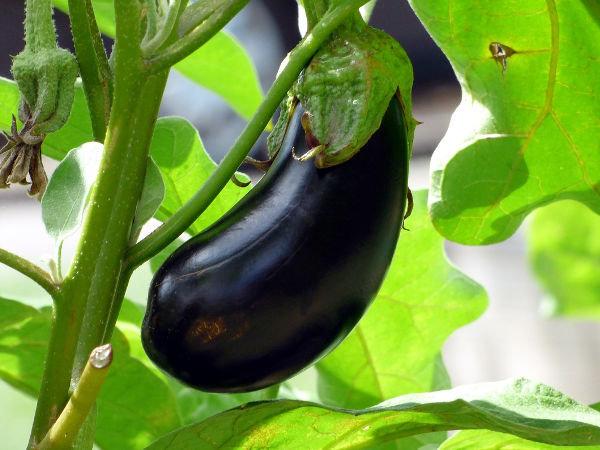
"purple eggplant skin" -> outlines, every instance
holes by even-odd
[[[270,170],[247,195],[213,226],[185,243],[170,256],[156,273],[150,286],[148,306],[142,328],[142,339],[145,350],[155,364],[185,384],[203,391],[229,393],[253,391],[284,381],[315,362],[339,344],[355,326],[377,293],[392,259],[406,207],[409,151],[401,106],[395,97],[391,102],[380,128],[361,151],[348,161],[330,168],[317,169],[312,161],[300,162],[292,156],[309,151],[300,119],[302,111],[300,104],[290,122],[283,145]]]

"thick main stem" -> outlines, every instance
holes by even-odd
[[[79,247],[71,269],[62,286],[65,301],[56,310],[48,356],[30,442],[32,446],[40,442],[68,400],[69,388],[79,380],[81,365],[74,366],[76,360],[86,359],[104,332],[106,319],[122,269],[122,260],[129,241],[130,230],[139,197],[142,191],[150,141],[166,79],[166,72],[148,78],[143,66],[140,44],[143,34],[141,29],[142,15],[139,3],[126,0],[115,0],[117,27],[114,99],[102,163],[83,229]]]
[[[70,332],[73,328],[74,312],[70,304],[60,302],[55,305],[51,331],[42,381],[36,407],[36,411],[28,448],[32,449],[36,448],[59,415],[68,398],[71,377],[72,359],[73,353],[68,350],[77,346],[77,334]]]
[[[91,349],[98,345],[103,344],[105,336],[109,338],[112,333],[110,315],[111,310],[119,311],[124,293],[117,287],[122,284],[124,279],[126,288],[129,277],[121,263],[130,238],[130,229],[138,199],[141,193],[147,165],[148,151],[163,92],[167,78],[167,72],[150,77],[136,98],[136,107],[131,115],[122,118],[127,121],[128,132],[127,143],[129,150],[135,149],[135,152],[122,152],[125,159],[115,165],[111,164],[111,170],[116,171],[122,168],[123,178],[132,183],[131,189],[121,189],[111,194],[114,198],[114,207],[112,217],[122,217],[124,222],[112,224],[106,221],[106,233],[90,236],[89,241],[100,240],[101,245],[106,245],[107,240],[114,240],[117,232],[122,231],[123,235],[117,235],[119,240],[119,252],[118,259],[113,255],[109,256],[115,264],[114,270],[107,274],[95,273],[92,283],[84,282],[89,290],[85,316],[75,363],[75,372],[79,372],[83,366]],[[82,246],[80,255],[88,255],[93,259],[97,259],[93,252],[101,251],[102,247],[88,250]],[[107,263],[98,262],[95,269],[104,272]],[[110,283],[101,283],[102,278],[109,276]],[[111,122],[109,133],[114,129]],[[109,134],[107,141],[107,146],[111,139]],[[104,202],[102,208],[107,208]],[[86,264],[92,264],[91,260]]]

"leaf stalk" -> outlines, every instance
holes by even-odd
[[[0,249],[0,263],[1,263],[17,271],[31,279],[48,292],[55,302],[59,300],[61,296],[60,287],[56,284],[54,282],[50,274],[31,262],[23,258],[4,249]]]

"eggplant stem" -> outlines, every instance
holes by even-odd
[[[302,155],[298,156],[295,151],[295,148],[292,148],[292,156],[298,161],[304,162],[314,158],[315,157],[323,150],[325,149],[325,145],[319,145],[315,147],[314,147]]]

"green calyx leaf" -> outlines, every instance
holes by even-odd
[[[334,35],[331,39],[315,56],[282,106],[282,113],[269,141],[269,148],[271,156],[278,150],[294,101],[299,100],[307,111],[303,124],[307,133],[319,146],[314,155],[317,167],[330,167],[348,160],[361,149],[379,127],[390,99],[396,93],[403,104],[408,139],[411,148],[416,122],[412,117],[411,92],[413,76],[410,61],[399,43],[382,31],[362,25],[354,21]]]
[[[269,157],[272,158],[277,154],[283,142],[289,123],[289,121],[292,115],[297,102],[297,100],[291,92],[282,100],[280,107],[280,113],[279,117],[267,139],[267,142]]]
[[[408,139],[411,146],[416,123],[412,117],[411,94],[413,76],[410,62],[405,52],[397,41],[382,31],[364,25],[359,28],[354,21],[352,25],[345,27],[333,36],[329,41],[315,56],[293,89],[293,94],[300,101],[307,112],[303,125],[307,134],[319,147],[315,154],[315,164],[319,167],[330,167],[348,160],[362,148],[379,127],[391,97],[398,92],[403,105]],[[280,120],[287,119],[282,113]]]

